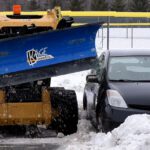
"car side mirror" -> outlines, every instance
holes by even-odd
[[[97,76],[95,75],[87,75],[86,80],[88,82],[94,83],[98,83],[99,82]]]

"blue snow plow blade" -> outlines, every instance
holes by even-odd
[[[96,54],[95,41],[97,31],[101,27],[102,23],[94,23],[96,24],[83,25],[83,26],[68,28],[68,29],[52,31],[35,34],[17,37],[9,39],[0,40],[0,87],[14,85],[43,79],[64,74],[70,73],[83,70],[90,69],[93,63],[95,63]]]

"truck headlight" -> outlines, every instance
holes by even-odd
[[[111,106],[124,108],[128,108],[128,107],[125,101],[118,91],[114,90],[107,90],[107,94],[108,102]]]

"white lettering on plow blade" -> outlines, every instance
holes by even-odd
[[[28,64],[31,66],[32,66],[38,62],[39,61],[44,61],[45,60],[52,59],[55,57],[46,53],[46,52],[48,48],[46,47],[44,48],[39,49],[41,50],[37,50],[33,48],[34,49],[29,50],[26,52],[27,60]]]

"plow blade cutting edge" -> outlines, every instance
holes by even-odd
[[[95,24],[91,24],[78,27],[74,27],[62,30],[51,31],[35,34],[6,39],[4,40],[0,40],[0,87],[10,86],[43,79],[65,74],[71,73],[88,69],[90,69],[95,62],[96,55],[95,42],[96,34],[98,30],[102,25],[100,22]]]

